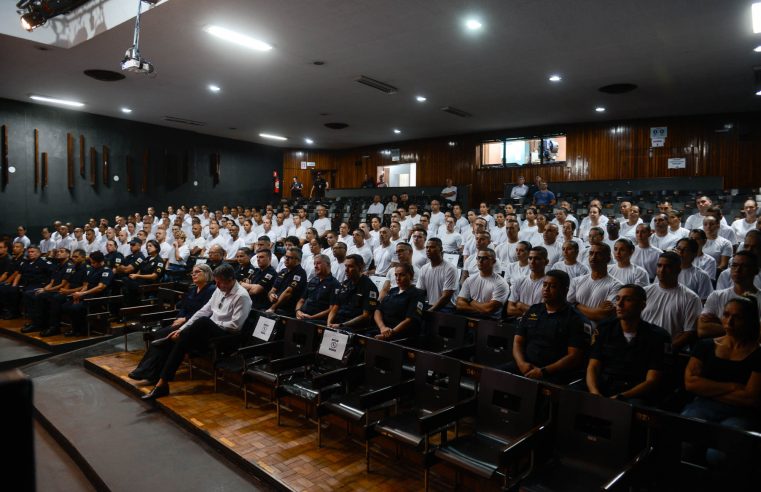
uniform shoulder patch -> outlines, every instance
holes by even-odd
[[[272,278],[272,274],[268,273],[266,274],[265,275],[265,279],[269,280],[270,279]]]
[[[377,293],[373,291],[370,291],[369,294],[368,293],[370,299],[377,299]]]
[[[294,275],[293,280],[297,282],[301,280],[301,276],[299,275]]]

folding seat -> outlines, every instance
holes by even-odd
[[[515,442],[520,442],[523,437],[539,432],[547,425],[548,413],[548,406],[541,404],[541,388],[538,382],[485,367],[481,373],[477,398],[473,405],[468,409],[475,422],[473,433],[441,444],[434,452],[436,460],[447,463],[457,468],[489,480],[500,477],[504,489],[509,485],[509,478],[508,468],[516,462],[516,457],[506,459],[506,452]]]
[[[433,449],[430,442],[431,435],[440,434],[442,442],[446,442],[447,430],[457,424],[457,417],[473,398],[472,393],[464,392],[460,387],[461,364],[458,360],[427,352],[417,352],[415,360],[415,380],[413,384],[400,386],[395,396],[399,399],[412,396],[412,404],[410,408],[392,416],[381,419],[374,427],[375,433],[396,442],[397,446],[402,444],[420,451],[423,456],[425,489],[428,485],[429,463],[433,456]]]
[[[397,405],[393,393],[400,384],[413,382],[403,370],[403,364],[406,354],[406,349],[395,344],[367,338],[364,350],[364,363],[347,368],[344,378],[344,387],[319,404],[317,409],[318,429],[318,446],[321,446],[321,418],[328,414],[337,416],[362,428],[362,437],[365,442],[365,454],[369,472],[369,437],[379,413]]]
[[[424,317],[425,328],[424,333],[421,337],[401,339],[394,342],[406,347],[437,353],[446,353],[456,348],[460,348],[468,344],[469,327],[475,326],[477,322],[462,316],[435,312],[425,312]]]

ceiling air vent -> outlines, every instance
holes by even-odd
[[[473,115],[463,110],[454,107],[448,106],[446,106],[441,108],[441,110],[450,114],[461,117],[470,117]]]
[[[183,124],[193,126],[205,126],[207,123],[173,116],[165,116],[164,121]]]
[[[394,94],[398,92],[398,89],[395,87],[380,81],[362,75],[355,80],[359,83],[371,87],[380,91],[386,94]]]

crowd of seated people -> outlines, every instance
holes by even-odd
[[[179,318],[161,333],[164,345],[152,347],[130,377],[157,382],[148,399],[166,395],[183,354],[218,334],[239,331],[251,310],[300,319],[389,341],[424,335],[423,312],[430,311],[494,320],[516,327],[512,363],[503,369],[526,377],[579,386],[601,396],[658,405],[666,389],[664,371],[679,366],[669,360],[689,356],[684,388],[698,398],[685,409],[688,415],[755,428],[761,396],[757,358],[760,295],[761,227],[755,200],[744,202],[741,216],[728,225],[722,211],[707,196],[697,196],[695,213],[682,222],[680,213],[664,200],[650,219],[631,199],[619,200],[617,213],[602,213],[611,206],[595,199],[583,205],[587,216],[577,216],[562,195],[549,194],[547,183],[539,179],[533,187],[520,188],[521,197],[503,205],[463,210],[450,180],[441,197],[414,201],[405,195],[386,204],[374,197],[370,213],[354,224],[330,213],[331,203],[283,202],[258,208],[226,207],[214,212],[203,206],[155,211],[90,221],[81,227],[56,221],[43,229],[36,244],[21,226],[14,240],[0,242],[0,302],[5,320],[24,315],[29,321],[22,330],[49,336],[60,332],[62,314],[71,320],[70,336],[85,333],[83,299],[107,293],[123,296],[126,306],[139,304],[142,286],[169,280],[188,285]]]

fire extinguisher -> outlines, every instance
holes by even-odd
[[[274,182],[273,189],[273,193],[277,195],[280,194],[281,190],[280,179],[277,171],[273,171],[273,178]]]

